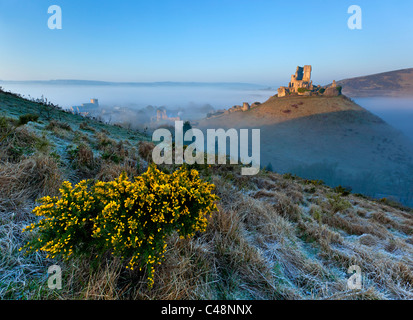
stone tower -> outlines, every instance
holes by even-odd
[[[302,80],[305,82],[310,82],[311,80],[311,75],[312,69],[311,65],[305,65],[303,69],[304,69],[303,72],[304,74]]]
[[[291,76],[291,83],[295,83],[297,81],[301,81],[303,79],[303,75],[304,69],[301,67],[297,66],[297,68],[295,73],[296,74]]]
[[[167,111],[163,108],[159,108],[157,111],[157,121],[159,121],[164,120],[168,118],[166,112]]]
[[[249,103],[245,102],[244,101],[242,108],[243,111],[246,111],[250,109],[250,107]]]
[[[295,75],[291,75],[291,81],[289,84],[289,88],[290,92],[298,92],[298,89],[302,88],[310,90],[314,89],[313,88],[311,78],[311,73],[312,69],[311,65],[305,65],[304,67],[300,67],[300,66],[297,67]]]

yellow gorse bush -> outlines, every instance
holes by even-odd
[[[214,185],[200,179],[198,171],[182,167],[169,175],[157,169],[155,165],[151,165],[146,172],[131,182],[124,172],[116,181],[104,182],[82,181],[74,187],[68,182],[64,182],[59,190],[60,197],[45,197],[40,200],[42,204],[32,211],[43,219],[28,226],[22,231],[37,231],[35,238],[23,247],[27,252],[46,251],[49,257],[62,256],[66,258],[86,254],[106,253],[108,251],[126,261],[126,268],[147,267],[149,287],[153,286],[154,266],[161,263],[167,246],[166,237],[175,231],[182,237],[192,237],[197,231],[204,232],[207,226],[207,217],[217,209],[215,202],[219,198],[212,192]]]

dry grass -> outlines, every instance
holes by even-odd
[[[30,235],[22,234],[22,229],[29,223],[34,222],[35,218],[31,213],[35,199],[45,195],[54,195],[57,191],[57,187],[62,181],[62,174],[56,163],[52,158],[42,155],[23,160],[18,163],[2,163],[0,167],[0,297],[26,299],[41,299],[54,295],[51,291],[46,288],[45,275],[48,265],[53,264],[40,253],[33,254],[29,257],[24,256],[18,249],[27,242]]]
[[[93,168],[95,165],[94,156],[93,152],[90,147],[85,144],[80,144],[77,149],[77,156],[76,160],[78,165],[81,166],[85,166],[89,168]]]
[[[32,201],[44,195],[54,195],[58,192],[56,187],[60,185],[62,181],[62,174],[56,162],[53,158],[44,155],[40,155],[26,159],[17,163],[6,162],[1,164],[0,169],[0,210],[6,211],[11,208],[15,209],[26,205],[28,200]]]
[[[45,128],[45,129],[53,131],[57,129],[60,129],[68,131],[72,131],[72,129],[70,125],[64,122],[63,122],[56,120],[51,120]]]
[[[22,228],[26,226],[29,221],[33,222],[29,214],[31,208],[26,207],[17,211],[0,212],[0,249],[1,253],[0,258],[0,296],[3,299],[41,299],[53,294],[50,290],[43,290],[47,285],[45,277],[48,265],[52,264],[44,255],[36,253],[28,257],[24,256],[19,250],[22,245],[28,241],[28,236],[21,233]]]
[[[116,142],[112,139],[111,139],[103,132],[97,132],[94,134],[97,144],[97,149],[102,150],[103,150],[108,146],[112,146],[116,144]]]
[[[0,166],[0,243],[1,253],[0,266],[1,274],[0,297],[79,299],[413,299],[413,219],[411,214],[391,206],[350,195],[344,198],[325,186],[308,185],[304,181],[287,179],[274,173],[267,173],[246,179],[234,168],[210,169],[207,176],[216,186],[215,191],[220,198],[219,211],[211,217],[206,232],[189,239],[181,239],[176,235],[170,236],[164,262],[156,268],[154,287],[150,291],[146,286],[145,271],[127,271],[121,262],[108,256],[92,259],[88,257],[67,262],[45,259],[41,253],[25,257],[17,250],[30,236],[20,232],[23,227],[33,221],[34,217],[30,214],[36,197],[55,194],[62,179],[62,173],[54,160],[43,155],[26,159],[17,163],[6,162]],[[108,181],[118,177],[123,170],[132,178],[140,173],[137,160],[126,156],[123,162],[115,163],[109,159],[100,162],[93,178]],[[45,288],[45,269],[55,263],[61,265],[65,276],[62,291],[54,292]],[[363,273],[363,286],[361,290],[348,290],[346,270],[352,265],[359,265]],[[92,151],[79,149],[79,160],[89,164],[95,161]],[[151,153],[151,144],[140,144],[138,153],[143,158]],[[110,148],[118,148],[120,144],[109,142]]]
[[[95,178],[102,181],[112,181],[120,176],[121,172],[126,172],[127,176],[131,179],[139,174],[138,169],[137,163],[133,161],[129,160],[129,161],[126,160],[121,163],[117,164],[109,161],[102,161],[99,172],[96,174]]]
[[[139,154],[142,159],[149,163],[150,162],[152,162],[152,152],[155,146],[153,142],[143,141],[142,140],[139,144],[138,151]]]
[[[231,190],[231,194],[224,196],[222,202],[235,209],[238,214],[246,218],[245,225],[256,236],[254,245],[266,250],[271,249],[269,253],[276,257],[279,252],[285,254],[278,262],[285,266],[285,275],[290,282],[295,283],[295,296],[303,298],[326,298],[331,297],[351,299],[396,298],[413,298],[413,282],[411,281],[413,248],[409,241],[412,232],[410,227],[413,220],[413,216],[394,208],[385,213],[383,206],[375,202],[358,198],[358,204],[365,202],[370,209],[359,216],[359,207],[351,204],[354,198],[344,199],[332,194],[323,187],[318,188],[317,193],[297,194],[291,198],[291,190],[300,193],[300,182],[287,181],[277,184],[277,188],[265,189],[251,194],[253,199],[246,195],[236,194]],[[353,263],[361,266],[365,276],[365,290],[356,294],[346,292],[346,270]],[[273,175],[261,179],[260,185],[271,186],[271,181],[276,180]],[[301,290],[307,286],[313,289],[310,296]],[[353,241],[359,237],[362,249]],[[322,206],[313,205],[314,197]],[[217,191],[225,194],[227,186]],[[272,258],[267,264],[275,264]],[[322,288],[327,283],[328,290]],[[386,273],[387,268],[391,271]]]
[[[321,199],[320,195],[330,194],[331,190],[306,193],[298,181],[277,181],[273,174],[260,177],[259,183],[270,188],[259,191],[241,189],[234,183],[217,175],[211,177],[220,198],[219,211],[212,216],[206,232],[188,240],[180,239],[175,235],[169,238],[165,260],[156,270],[155,285],[150,291],[146,286],[144,271],[126,271],[121,262],[106,257],[96,261],[88,259],[78,260],[64,265],[64,271],[67,275],[65,288],[59,294],[59,298],[94,299],[413,299],[413,247],[410,234],[401,235],[401,228],[393,229],[404,223],[412,223],[412,218],[396,208],[388,213],[380,203],[370,202],[362,207],[367,200],[357,198],[357,206],[352,206],[353,196],[345,199],[351,206],[336,212],[336,206],[329,201],[335,197]],[[363,273],[363,289],[354,291],[347,288],[347,268],[354,264],[359,265]],[[111,179],[124,170],[130,170],[129,175],[138,173],[126,164],[107,163],[102,166],[101,178]],[[22,239],[16,239],[19,227],[9,222],[8,227],[16,230],[2,229],[5,239],[9,239],[3,248],[15,243],[10,256],[16,256],[16,243],[22,243]],[[45,263],[39,255],[32,260],[34,270],[40,270]],[[8,273],[10,277],[23,278],[28,275]],[[297,193],[294,197],[286,196],[293,191]],[[31,290],[27,295],[36,296]]]
[[[101,164],[101,160],[99,157],[95,157],[93,151],[88,144],[82,143],[75,148],[69,151],[69,158],[71,163],[72,169],[74,172],[75,180],[79,181],[83,179],[89,179],[93,178],[99,170]]]
[[[88,121],[84,121],[79,124],[79,129],[93,132],[96,132],[96,130],[91,126],[86,122]]]
[[[5,132],[0,129],[0,136],[7,134],[4,139],[0,144],[0,160],[10,162],[18,162],[23,159],[24,159],[25,155],[34,153],[36,150],[43,151],[48,151],[48,144],[46,140],[37,136],[30,131],[25,127],[20,127],[11,131]]]

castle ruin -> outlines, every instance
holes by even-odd
[[[167,111],[165,107],[161,107],[156,110],[156,116],[152,117],[151,118],[151,122],[156,122],[167,123],[176,121],[180,121],[182,119],[178,116],[174,117],[171,117],[167,115]]]
[[[329,87],[314,86],[311,79],[312,65],[306,65],[303,67],[297,66],[295,74],[291,76],[291,80],[289,83],[288,87],[282,86],[278,89],[278,97],[283,97],[291,94],[308,96],[315,95],[326,95],[335,96],[341,94],[341,88],[336,85],[335,81],[333,81],[333,85]]]
[[[290,82],[288,87],[291,92],[297,92],[298,94],[298,88],[303,88],[311,90],[313,89],[311,78],[311,73],[312,69],[311,65],[306,65],[303,67],[297,67],[295,75],[291,75],[291,82]]]
[[[85,116],[89,115],[92,113],[97,111],[99,107],[99,104],[98,99],[94,98],[92,98],[91,100],[90,98],[90,103],[84,103],[79,106],[73,106],[69,109],[74,113],[76,113]]]

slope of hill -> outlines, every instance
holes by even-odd
[[[379,118],[356,104],[344,96],[332,97],[296,97],[272,97],[264,103],[248,111],[231,113],[214,118],[202,120],[196,126],[202,129],[213,128],[261,128],[261,164],[265,166],[270,163],[275,172],[291,172],[314,179],[322,179],[330,185],[349,185],[356,191],[374,196],[392,195],[411,202],[413,184],[407,173],[412,172],[413,146],[409,139]]]
[[[364,76],[341,80],[336,83],[343,87],[343,93],[351,97],[375,97],[379,96],[400,97],[413,96],[413,68],[405,69]]]
[[[209,166],[197,167],[203,177],[215,183],[219,212],[212,214],[206,232],[189,239],[181,239],[175,234],[169,238],[165,259],[161,265],[156,267],[154,288],[150,289],[146,287],[145,271],[126,271],[123,263],[109,256],[83,257],[68,261],[57,258],[47,258],[45,253],[39,252],[26,256],[18,249],[32,237],[21,229],[36,220],[32,210],[36,205],[35,199],[43,195],[57,195],[62,180],[70,180],[75,183],[84,178],[112,180],[125,170],[131,178],[141,174],[150,160],[151,146],[146,137],[135,132],[85,119],[48,106],[37,104],[0,91],[0,105],[2,112],[0,119],[0,278],[0,299],[413,299],[413,219],[412,211],[385,200],[379,202],[322,185],[318,181],[304,180],[292,176],[263,171],[252,177],[241,176],[239,166]],[[48,290],[46,275],[49,265],[61,265],[63,277],[62,290]],[[348,268],[354,264],[361,268],[363,280],[361,289],[353,290],[348,287]],[[357,106],[343,99],[354,112],[361,112]],[[334,99],[327,102],[336,108]],[[37,118],[29,113],[42,113]],[[320,115],[326,115],[327,105]],[[264,117],[265,106],[259,113]]]
[[[34,114],[39,116],[39,121],[28,126],[35,132],[44,134],[55,143],[56,148],[64,146],[71,142],[76,134],[83,135],[89,137],[96,133],[106,133],[115,137],[118,142],[123,139],[138,140],[147,140],[150,138],[138,131],[125,129],[118,125],[110,125],[103,122],[87,118],[67,112],[58,107],[51,105],[40,104],[20,97],[17,95],[6,92],[0,91],[0,115],[16,119],[20,116],[26,114]],[[46,128],[53,120],[57,129],[51,132],[62,130],[72,134],[65,134],[67,135],[51,134]],[[66,124],[66,128],[59,127],[59,125]]]

